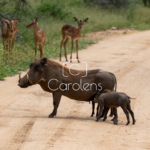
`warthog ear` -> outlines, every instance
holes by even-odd
[[[47,63],[47,58],[43,58],[41,61],[41,64],[44,65]]]

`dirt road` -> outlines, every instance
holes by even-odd
[[[80,60],[88,63],[88,69],[100,68],[112,72],[116,75],[118,83],[118,91],[126,92],[130,97],[137,98],[132,100],[131,106],[135,114],[136,124],[134,125],[130,124],[126,126],[126,117],[121,108],[118,109],[119,121],[117,126],[112,124],[110,116],[104,123],[103,121],[95,122],[95,116],[91,119],[91,104],[84,102],[78,102],[65,97],[62,97],[58,110],[57,117],[50,119],[46,117],[51,113],[53,108],[52,101],[52,94],[43,92],[39,85],[33,86],[26,89],[22,89],[17,86],[18,79],[18,75],[12,77],[6,78],[6,80],[0,82],[0,150],[100,150],[135,150],[150,149],[150,31],[145,31],[136,33],[117,36],[104,40],[79,52]],[[73,56],[75,59],[75,54]]]

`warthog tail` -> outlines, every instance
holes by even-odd
[[[134,99],[136,98],[132,98],[128,96],[129,99]]]
[[[109,72],[114,78],[115,82],[114,90],[116,93],[117,89],[117,81],[116,77],[113,73]]]

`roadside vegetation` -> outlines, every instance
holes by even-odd
[[[21,3],[21,0],[3,0],[0,3],[1,10],[0,11],[0,19],[17,19],[22,21],[18,25],[18,32],[16,40],[14,44],[13,55],[13,64],[10,64],[9,60],[4,63],[2,58],[3,54],[3,49],[2,40],[0,36],[0,80],[7,76],[11,76],[19,72],[27,69],[30,63],[34,58],[34,51],[35,47],[34,40],[34,35],[32,29],[27,29],[26,26],[30,23],[32,18],[35,19],[37,16],[38,20],[38,27],[42,28],[46,31],[47,37],[46,42],[44,48],[44,57],[51,58],[58,58],[59,54],[61,38],[61,29],[63,25],[68,24],[72,24],[76,26],[78,24],[74,21],[73,17],[77,17],[78,19],[82,19],[89,18],[88,22],[83,25],[82,33],[82,37],[84,37],[86,33],[93,32],[110,29],[111,27],[124,28],[133,28],[137,30],[148,30],[150,27],[150,6],[145,7],[142,1],[136,0],[127,0],[126,3],[120,3],[119,7],[117,2],[113,4],[111,0],[107,0],[105,4],[100,0],[52,0],[23,0],[23,2],[29,2],[27,3]],[[89,45],[95,43],[91,40],[83,39],[79,38],[79,49],[85,48]],[[67,47],[67,53],[70,53],[71,47],[71,42],[68,42]],[[38,49],[37,58],[39,58],[40,54]],[[2,2],[6,3],[2,8]],[[75,51],[75,44],[74,46],[74,53]]]

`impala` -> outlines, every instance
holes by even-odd
[[[71,38],[72,45],[71,49],[70,62],[72,62],[72,57],[73,43],[75,39],[76,43],[76,58],[78,61],[79,64],[80,60],[79,62],[78,51],[78,40],[81,34],[81,30],[84,23],[85,22],[87,22],[88,18],[87,18],[83,20],[78,20],[75,16],[74,19],[78,24],[78,27],[72,26],[74,25],[67,24],[62,27],[62,40],[60,46],[60,59],[59,59],[61,62],[61,51],[63,43],[64,43],[65,57],[67,62],[69,60],[67,60],[66,45],[70,38]],[[66,40],[64,39],[66,38]],[[65,43],[64,41],[65,40]]]
[[[2,36],[3,42],[3,46],[4,52],[3,59],[4,61],[5,56],[7,60],[7,54],[4,53],[6,53],[6,49],[7,51],[9,46],[10,58],[10,60],[13,61],[12,54],[13,45],[14,43],[17,31],[17,23],[21,22],[20,21],[14,20],[6,20],[2,19],[1,21],[5,23],[4,24],[1,29]]]
[[[36,17],[35,21],[33,18],[33,20],[30,24],[25,27],[29,28],[33,28],[34,32],[35,40],[35,57],[36,59],[37,47],[38,45],[40,49],[40,58],[43,58],[43,48],[45,44],[46,36],[46,32],[42,29],[38,29],[38,21]]]

